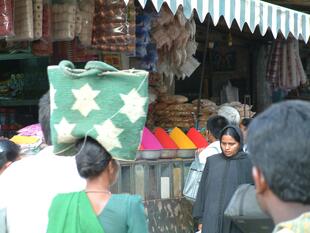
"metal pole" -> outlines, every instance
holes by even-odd
[[[197,118],[196,127],[198,130],[199,126],[199,122],[200,114],[201,103],[200,103],[202,95],[204,78],[206,69],[206,61],[208,46],[209,42],[209,38],[210,24],[211,19],[208,15],[207,23],[206,34],[204,47],[203,56],[202,66],[200,83],[199,92],[198,102],[197,109]]]

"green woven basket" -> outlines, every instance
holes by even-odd
[[[105,63],[97,61],[89,61],[86,65],[84,69],[75,69],[74,65],[69,61],[62,61],[58,66],[48,66],[48,73],[50,85],[51,117],[51,135],[55,153],[58,154],[65,152],[71,149],[77,139],[89,136],[97,140],[114,158],[122,160],[134,160],[141,138],[142,132],[146,119],[148,103],[148,72],[140,70],[128,70],[120,71],[113,67]]]

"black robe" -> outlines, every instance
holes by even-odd
[[[253,183],[251,172],[252,164],[246,153],[241,151],[232,157],[226,157],[223,153],[214,155],[208,158],[202,176],[196,200],[193,211],[193,217],[198,218],[199,222],[203,224],[202,233],[241,233],[241,231],[228,219],[224,217],[224,212],[229,203],[230,200],[237,188],[240,184]]]

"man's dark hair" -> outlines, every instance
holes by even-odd
[[[18,145],[11,141],[7,139],[0,139],[0,168],[2,168],[5,163],[9,161],[13,162],[16,161],[19,156],[20,151],[20,147]]]
[[[207,121],[206,129],[218,140],[220,136],[220,134],[223,128],[225,128],[229,123],[227,119],[225,117],[221,116],[211,116]]]
[[[7,162],[8,161],[7,158],[4,153],[1,152],[1,148],[0,150],[0,169],[4,168],[3,167]]]
[[[87,137],[86,140],[83,138],[78,140],[76,143],[75,147],[77,152],[76,159],[77,168],[79,173],[81,177],[86,178],[92,178],[97,176],[103,171],[106,169],[109,163],[112,158],[110,154],[95,140],[90,137]]]
[[[241,124],[246,128],[248,128],[252,120],[252,118],[243,118],[240,123]]]
[[[248,147],[250,156],[254,165],[261,170],[269,187],[275,195],[284,201],[289,202],[296,202],[310,205],[310,145],[309,141],[310,135],[310,102],[294,100],[296,101],[286,101],[272,106],[267,110],[255,118],[251,123],[248,130]]]
[[[45,141],[47,145],[51,145],[51,139],[50,120],[50,97],[49,90],[48,92],[44,94],[41,98],[39,102],[39,122],[41,126]]]

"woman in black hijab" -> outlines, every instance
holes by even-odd
[[[198,219],[199,225],[199,229],[204,233],[242,233],[229,219],[224,218],[224,212],[231,198],[239,185],[247,183],[253,183],[251,172],[252,165],[247,154],[242,151],[243,145],[242,135],[240,129],[234,126],[230,125],[222,130],[220,137],[220,142],[222,153],[209,157],[204,169],[193,211],[193,217]]]

